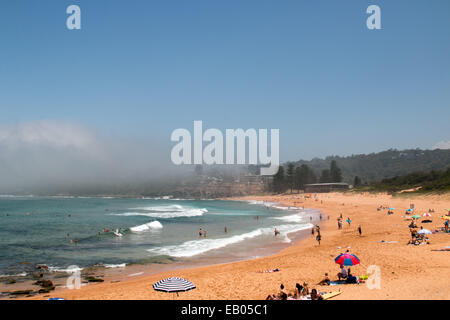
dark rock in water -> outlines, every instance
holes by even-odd
[[[86,280],[89,282],[104,282],[104,280],[100,278],[92,277],[94,276],[88,276],[90,277],[86,277]]]
[[[48,266],[46,265],[36,265],[36,268],[40,270],[48,270]]]
[[[33,292],[33,290],[20,290],[16,291],[10,292],[10,295],[27,295]]]
[[[54,285],[52,281],[50,280],[40,280],[36,282],[35,281],[34,285],[38,285],[45,288],[54,287]]]
[[[50,293],[50,291],[55,290],[55,288],[53,285],[52,287],[48,287],[41,289],[38,290],[39,295],[40,294],[43,294]]]
[[[33,273],[32,276],[34,279],[38,279],[43,277],[43,273]]]

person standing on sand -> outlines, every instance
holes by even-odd
[[[200,227],[199,232],[199,237],[202,237],[202,230]]]
[[[346,220],[349,226],[351,225],[351,220],[349,216],[347,219],[348,220]]]
[[[207,236],[207,232],[206,229],[203,230],[204,238],[208,237]]]
[[[317,236],[316,237],[317,242],[318,240],[319,246],[321,241],[321,236],[319,232]]]
[[[363,235],[362,234],[362,229],[360,224],[358,227],[359,236]]]

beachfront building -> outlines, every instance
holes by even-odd
[[[329,192],[338,191],[348,190],[349,188],[349,184],[345,183],[317,183],[315,184],[306,184],[305,187],[305,193],[325,193]]]

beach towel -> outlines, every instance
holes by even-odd
[[[338,285],[342,285],[347,284],[345,280],[340,280],[342,281],[331,281],[329,285],[331,286]]]
[[[330,282],[330,286],[339,285],[355,284],[359,284],[359,279],[358,282],[354,283],[353,281],[353,283],[349,283],[344,280],[340,280],[342,281],[332,281]]]

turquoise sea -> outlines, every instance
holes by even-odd
[[[272,245],[288,246],[297,233],[312,227],[314,211],[309,209],[291,208],[280,207],[273,203],[209,200],[193,200],[142,198],[30,197],[1,196],[0,201],[0,276],[25,275],[33,271],[38,263],[48,265],[50,271],[63,271],[74,265],[84,268],[90,266],[120,267],[131,264],[168,263],[177,261],[226,257],[231,259],[250,258],[262,254],[261,248]],[[207,231],[207,237],[199,237],[199,228]],[[276,227],[281,234],[275,238],[274,233]],[[119,233],[123,236],[116,236],[112,231]]]

